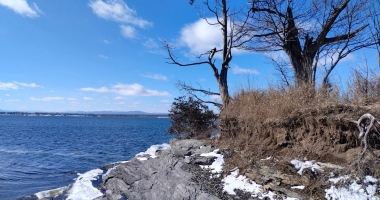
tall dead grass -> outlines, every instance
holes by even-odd
[[[373,70],[367,69],[356,69],[351,72],[351,80],[348,81],[348,87],[344,97],[344,100],[351,103],[355,105],[369,105],[377,103],[380,101],[380,77]]]
[[[309,111],[314,115],[326,113],[326,107],[336,107],[340,105],[361,106],[371,106],[380,102],[380,77],[373,72],[367,69],[367,71],[353,70],[351,74],[351,78],[348,82],[346,87],[341,89],[336,86],[329,88],[321,88],[317,89],[312,85],[305,85],[301,87],[272,87],[262,90],[249,88],[248,90],[242,89],[236,92],[230,105],[222,112],[222,116],[230,118],[231,117],[242,120],[248,120],[252,123],[264,123],[270,121],[283,120],[301,114],[305,114]]]
[[[224,117],[233,117],[240,120],[248,120],[252,123],[264,123],[269,121],[283,120],[298,114],[303,111],[313,108],[317,111],[321,108],[330,105],[338,104],[343,100],[341,99],[338,91],[328,92],[326,90],[322,89],[315,91],[314,87],[307,85],[297,88],[290,87],[285,89],[280,89],[272,87],[266,90],[241,90],[234,95],[234,99],[228,107],[223,112]]]

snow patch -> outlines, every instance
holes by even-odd
[[[212,152],[200,154],[200,156],[209,157],[217,157],[214,162],[210,165],[200,165],[201,168],[206,169],[211,169],[211,172],[214,173],[221,173],[223,171],[223,167],[224,161],[223,155],[219,154],[218,155],[219,149],[216,149]]]
[[[347,175],[346,175],[344,176],[343,176],[335,178],[330,178],[329,181],[334,183],[335,184],[336,184],[341,181],[343,181],[343,182],[347,180],[349,178],[351,178]]]
[[[103,178],[109,174],[112,170],[117,169],[118,165],[114,165],[113,167],[108,169],[106,173],[102,175],[102,179]]]
[[[300,170],[297,173],[300,175],[302,175],[304,169],[311,168],[312,172],[316,173],[318,169],[318,171],[323,171],[322,167],[315,161],[305,161],[305,162],[294,159],[294,160],[291,161],[291,164],[293,164],[297,170],[298,169]]]
[[[63,193],[64,190],[68,188],[68,186],[64,187],[62,187],[50,190],[42,191],[34,194],[36,195],[38,199],[49,198],[53,198]]]
[[[337,187],[333,185],[328,189],[325,190],[326,193],[325,198],[332,200],[346,199],[365,200],[369,199],[374,200],[380,200],[380,198],[376,196],[375,195],[377,187],[377,180],[371,176],[366,176],[364,180],[362,181],[366,184],[360,185],[362,184],[358,184],[356,180],[351,180],[349,184],[346,185],[346,187]],[[345,176],[334,178],[330,178],[329,181],[334,183],[335,184],[342,180],[344,182],[351,177]]]
[[[261,161],[269,160],[273,157],[270,156],[264,159],[261,159]]]
[[[302,190],[306,187],[302,185],[300,186],[292,186],[291,189],[298,189]]]
[[[263,197],[267,196],[268,197],[272,199],[273,199],[274,193],[268,192],[270,193],[265,194],[262,186],[258,184],[257,184],[253,181],[251,181],[246,177],[242,175],[237,175],[239,174],[239,170],[232,171],[230,175],[226,176],[222,181],[224,182],[223,186],[223,190],[232,195],[237,195],[234,191],[235,189],[239,189],[251,193],[253,197],[259,197],[257,196]]]
[[[99,190],[94,187],[93,188],[92,182],[93,180],[97,180],[97,177],[103,173],[103,170],[99,169],[95,169],[82,174],[78,173],[79,176],[74,183],[72,187],[68,192],[68,196],[67,200],[77,200],[90,199],[94,199],[103,195]]]
[[[364,183],[377,183],[378,180],[371,176],[367,176],[369,175],[365,176]]]
[[[136,155],[137,159],[141,160],[142,161],[146,160],[149,158],[148,157],[153,158],[156,158],[156,152],[160,150],[164,150],[170,148],[170,145],[166,143],[158,145],[153,145],[146,150],[145,152],[141,152],[137,154]],[[149,156],[147,157],[145,156]]]

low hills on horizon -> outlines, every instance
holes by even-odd
[[[168,115],[168,113],[152,113],[140,111],[74,111],[54,112],[34,111],[18,111],[4,110],[0,109],[0,114],[24,114],[29,115],[27,114],[34,115],[83,115],[137,115],[142,116],[157,115],[161,116],[162,115]]]

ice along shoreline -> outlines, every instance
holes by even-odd
[[[190,199],[198,200],[216,199],[281,199],[292,200],[309,198],[296,191],[301,191],[306,187],[302,185],[293,185],[290,192],[276,191],[259,184],[243,175],[239,175],[239,168],[226,172],[223,167],[224,158],[218,149],[209,145],[208,146],[197,140],[184,140],[172,139],[170,144],[153,145],[145,152],[139,153],[133,159],[104,166],[79,175],[73,184],[58,189],[40,192],[33,195],[22,198],[30,200],[40,199],[44,200],[51,199],[68,199],[72,200],[93,199],[99,200],[114,199]],[[334,200],[355,197],[354,199],[380,199],[376,196],[377,188],[377,180],[369,176],[362,180],[348,177],[334,176],[330,174],[328,182],[331,186],[325,190],[325,198]],[[297,171],[296,175],[301,177],[304,170],[309,170],[317,175],[322,175],[324,169],[337,166],[329,164],[306,160],[302,161],[294,159],[291,163]],[[338,187],[343,182],[347,182],[346,187]],[[267,162],[273,158],[262,159],[262,162]]]

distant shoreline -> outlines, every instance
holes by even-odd
[[[169,114],[153,114],[149,113],[145,114],[103,114],[83,113],[62,113],[56,112],[58,113],[40,112],[0,112],[0,116],[5,116],[3,115],[10,116],[60,116],[79,117],[141,117],[148,118],[146,117],[163,118],[167,118]]]

